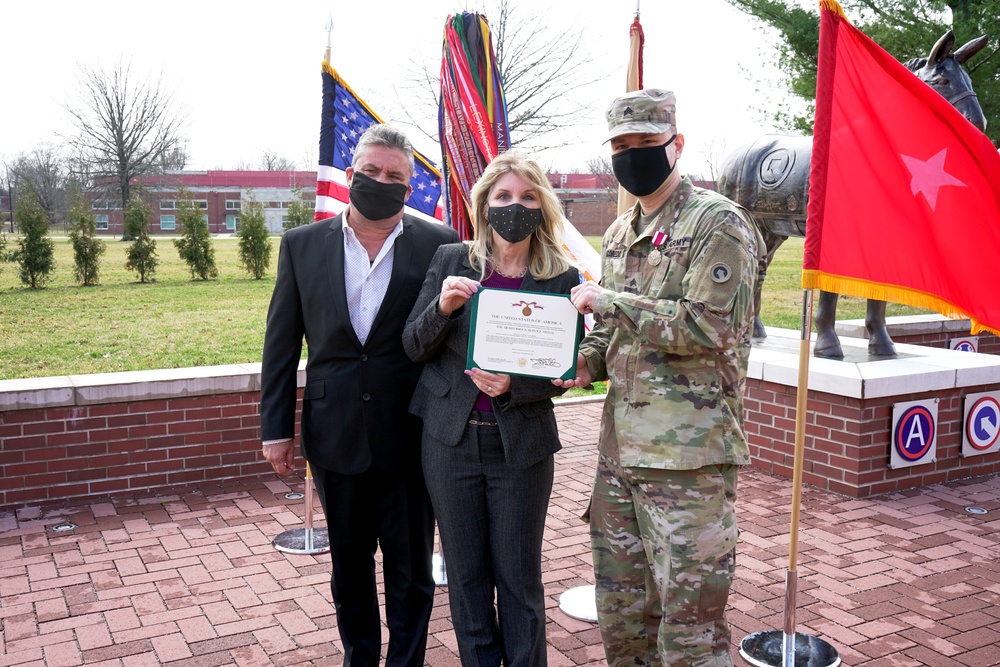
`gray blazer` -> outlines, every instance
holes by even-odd
[[[424,438],[433,438],[448,446],[457,446],[480,391],[465,373],[471,308],[461,307],[449,318],[441,317],[436,308],[443,278],[452,275],[479,279],[479,273],[470,267],[466,244],[441,245],[434,256],[417,300],[403,331],[403,348],[414,362],[426,362],[409,407],[410,413],[422,417]],[[511,376],[511,392],[491,399],[501,434],[508,465],[516,469],[525,469],[561,449],[551,398],[565,392],[546,379]],[[522,290],[566,294],[580,281],[578,269],[572,268],[554,279],[537,283],[528,272],[522,283]]]

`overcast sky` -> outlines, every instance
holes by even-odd
[[[189,169],[222,169],[257,161],[265,149],[295,161],[302,168],[314,169],[321,98],[320,65],[327,41],[326,18],[334,11],[333,66],[386,120],[404,120],[396,95],[406,85],[407,59],[423,59],[433,71],[439,67],[442,30],[448,13],[479,10],[476,0],[363,0],[352,2],[305,0],[266,2],[219,0],[174,0],[158,3],[116,0],[54,1],[4,3],[0,36],[0,87],[0,159],[9,159],[44,142],[59,143],[59,133],[69,131],[64,104],[73,102],[79,64],[108,66],[120,58],[130,62],[135,74],[160,76],[187,111]],[[757,110],[781,94],[760,83],[773,75],[767,36],[747,17],[720,0],[641,0],[641,20],[646,34],[645,86],[673,88],[678,98],[678,123],[687,140],[682,171],[705,172],[709,154],[737,147],[771,128]],[[591,108],[586,122],[567,132],[573,146],[540,154],[543,163],[556,169],[583,168],[588,158],[603,155],[604,107],[624,86],[629,29],[636,0],[515,0],[544,10],[554,28],[581,29],[601,80],[585,93]],[[439,162],[440,149],[413,134],[418,147]]]

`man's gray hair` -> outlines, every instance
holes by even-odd
[[[369,145],[377,145],[400,150],[406,155],[411,175],[415,172],[413,147],[411,143],[403,132],[391,125],[383,123],[371,125],[363,134],[357,144],[352,160],[351,168],[356,168],[359,157]]]

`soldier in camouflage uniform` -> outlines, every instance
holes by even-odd
[[[724,614],[734,569],[737,528],[734,509],[738,467],[750,461],[743,425],[743,395],[750,345],[758,255],[764,244],[746,211],[717,193],[698,188],[674,169],[684,147],[684,136],[676,133],[674,93],[649,88],[616,98],[607,112],[615,173],[622,187],[638,197],[638,203],[614,222],[605,234],[602,251],[603,275],[600,285],[590,282],[574,288],[572,299],[582,313],[593,313],[597,324],[581,345],[576,379],[558,385],[579,387],[604,378],[609,379],[599,441],[599,459],[592,502],[591,529],[599,622],[609,665],[731,666],[729,628]]]

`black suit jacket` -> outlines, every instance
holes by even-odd
[[[458,444],[479,393],[478,389],[465,373],[468,341],[471,323],[470,308],[463,306],[446,319],[435,310],[443,279],[451,274],[479,280],[479,273],[470,267],[466,246],[462,244],[441,246],[434,258],[419,296],[404,330],[403,341],[407,354],[415,361],[426,362],[410,407],[412,413],[424,419],[424,438],[430,437],[452,447]],[[565,392],[546,379],[512,376],[510,393],[490,399],[501,433],[507,464],[516,469],[526,468],[561,449],[551,398]],[[529,273],[524,276],[522,290],[568,294],[579,282],[579,272],[572,268],[563,274],[550,280],[538,282]]]
[[[428,266],[438,246],[458,240],[454,230],[407,215],[403,216],[403,232],[395,241],[391,280],[364,346],[358,339],[350,320],[344,281],[343,214],[286,232],[281,239],[276,282],[267,317],[261,378],[261,431],[263,441],[293,437],[296,402],[296,377],[304,336],[308,349],[300,431],[303,454],[311,464],[342,474],[359,474],[374,464],[384,471],[399,471],[419,463],[420,423],[406,413],[421,367],[406,356],[401,341],[402,328],[418,294]]]

